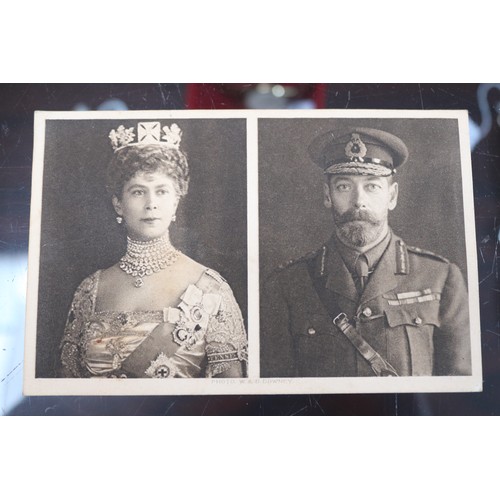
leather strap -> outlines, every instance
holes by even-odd
[[[376,376],[398,376],[397,372],[391,364],[387,361],[367,343],[355,328],[349,321],[345,313],[341,313],[334,318],[333,317],[333,322],[354,346],[362,356],[370,365],[372,370]]]
[[[365,360],[369,363],[372,370],[376,376],[399,376],[393,366],[380,355],[376,350],[371,347],[356,329],[345,313],[341,311],[331,292],[326,289],[324,277],[314,277],[314,266],[308,266],[309,272],[315,289],[321,301],[330,315],[333,323],[351,343]]]

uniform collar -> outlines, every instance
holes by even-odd
[[[351,273],[354,274],[356,262],[361,254],[360,252],[347,246],[343,243],[340,240],[335,234],[331,237],[335,239],[335,244],[346,266]],[[367,259],[370,271],[375,268],[387,247],[391,239],[391,230],[388,229],[387,233],[383,239],[374,247],[363,253]]]
[[[402,247],[404,250],[404,244],[401,239],[395,236],[390,229],[388,235],[376,248],[380,250],[379,246],[382,246],[381,254],[378,259],[378,262],[373,272],[361,297],[359,297],[351,274],[341,255],[336,236],[332,236],[326,245],[327,251],[325,262],[326,286],[330,290],[343,296],[354,302],[361,304],[366,302],[379,295],[396,287],[398,274],[406,274],[406,272],[401,272]]]

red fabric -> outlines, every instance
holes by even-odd
[[[220,84],[198,83],[187,84],[186,97],[186,104],[188,109],[244,109],[244,92],[253,88],[256,84]],[[312,99],[315,103],[317,108],[324,108],[326,103],[326,84],[286,84],[282,83],[283,86],[295,86],[298,91],[297,99]]]

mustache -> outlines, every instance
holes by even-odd
[[[380,223],[380,219],[367,210],[361,210],[353,209],[347,211],[342,214],[337,213],[337,223],[342,224],[359,221],[366,222],[371,224],[376,225]]]

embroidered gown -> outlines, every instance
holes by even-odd
[[[76,290],[68,317],[61,346],[62,377],[135,377],[172,378],[211,377],[221,374],[236,365],[245,364],[247,357],[247,340],[241,313],[228,283],[215,271],[207,268],[196,284],[190,284],[180,298],[178,306],[149,311],[96,311],[95,306],[101,270],[95,273],[84,280]]]

